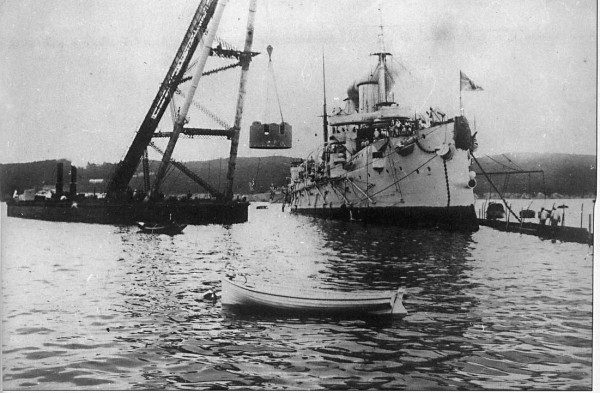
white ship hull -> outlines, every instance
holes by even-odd
[[[332,218],[368,220],[397,225],[416,226],[440,225],[456,229],[477,230],[473,191],[474,181],[469,171],[470,159],[471,134],[466,122],[462,117],[455,120],[419,130],[411,137],[384,137],[363,148],[345,163],[330,167],[328,176],[312,178],[308,176],[294,182],[290,187],[289,209],[294,212]]]

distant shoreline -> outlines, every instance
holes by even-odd
[[[475,168],[477,184],[473,190],[479,199],[499,198],[497,190],[509,199],[557,199],[596,198],[597,184],[596,156],[586,155],[534,153],[526,154],[507,153],[502,155],[481,157],[477,160],[484,168]],[[289,184],[290,167],[295,158],[284,156],[273,156],[267,158],[239,157],[236,168],[233,191],[240,195],[249,195],[252,190],[268,194],[271,187],[282,188]],[[10,199],[16,189],[20,193],[27,189],[53,189],[57,181],[57,163],[62,161],[64,169],[64,181],[68,183],[70,160],[47,160],[37,162],[10,164],[0,164],[0,200]],[[80,168],[77,173],[77,190],[81,193],[103,192],[118,164],[105,163],[100,165],[90,164]],[[190,170],[210,184],[218,188],[225,184],[227,165],[220,158],[206,161],[197,161],[184,163]],[[186,176],[175,173],[170,182],[166,181],[162,191],[167,195],[206,193],[204,189]],[[143,174],[140,168],[129,184],[132,189],[144,189]],[[158,169],[159,161],[150,161],[150,174]],[[518,167],[530,170],[519,174]],[[493,181],[495,185],[490,184],[488,178]],[[515,170],[512,174],[506,169]]]

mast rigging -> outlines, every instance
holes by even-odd
[[[323,50],[322,62],[323,76],[323,134],[324,144],[326,145],[328,142],[328,128],[327,113],[326,94],[326,90],[325,67],[325,63],[324,48]]]

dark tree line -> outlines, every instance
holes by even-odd
[[[549,196],[555,193],[573,197],[594,196],[596,192],[596,157],[589,155],[521,153],[477,158],[486,172],[508,171],[510,168],[528,170],[543,170],[545,174],[514,174],[507,177],[503,175],[492,175],[492,180],[502,192],[516,195],[545,193]],[[287,185],[290,165],[293,159],[289,157],[276,156],[263,158],[238,157],[233,191],[238,194],[264,193],[269,191],[271,185],[278,187]],[[68,190],[70,179],[69,170],[71,162],[63,159],[0,165],[0,194],[3,200],[11,197],[15,189],[21,192],[25,189],[41,189],[44,185],[53,188],[56,183],[56,164],[59,160],[64,163],[64,188]],[[78,168],[78,192],[103,192],[109,179],[116,168],[116,164],[104,163],[102,164],[88,164],[83,168]],[[214,186],[222,190],[226,185],[227,158],[206,161],[196,161],[185,163],[191,170]],[[204,189],[173,167],[164,183],[163,190],[166,194],[204,193]],[[478,195],[483,195],[491,190],[489,184],[482,175],[478,175],[475,191]],[[141,165],[130,183],[132,188],[141,190],[144,186]],[[153,161],[149,164],[151,173],[158,168],[158,161]],[[92,183],[91,179],[104,179],[103,183]],[[481,172],[475,165],[472,170]],[[249,186],[253,180],[253,189]]]

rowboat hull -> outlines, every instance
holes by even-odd
[[[155,234],[160,234],[173,235],[180,234],[187,225],[183,224],[172,223],[164,224],[152,224],[141,222],[136,222],[137,226],[140,228],[140,232],[144,233]]]
[[[232,281],[228,279],[222,279],[222,306],[242,311],[247,311],[259,309],[285,313],[298,312],[305,314],[399,314],[408,314],[402,303],[402,291],[367,291],[357,292],[309,291],[291,291],[287,288],[279,287],[252,288]]]

